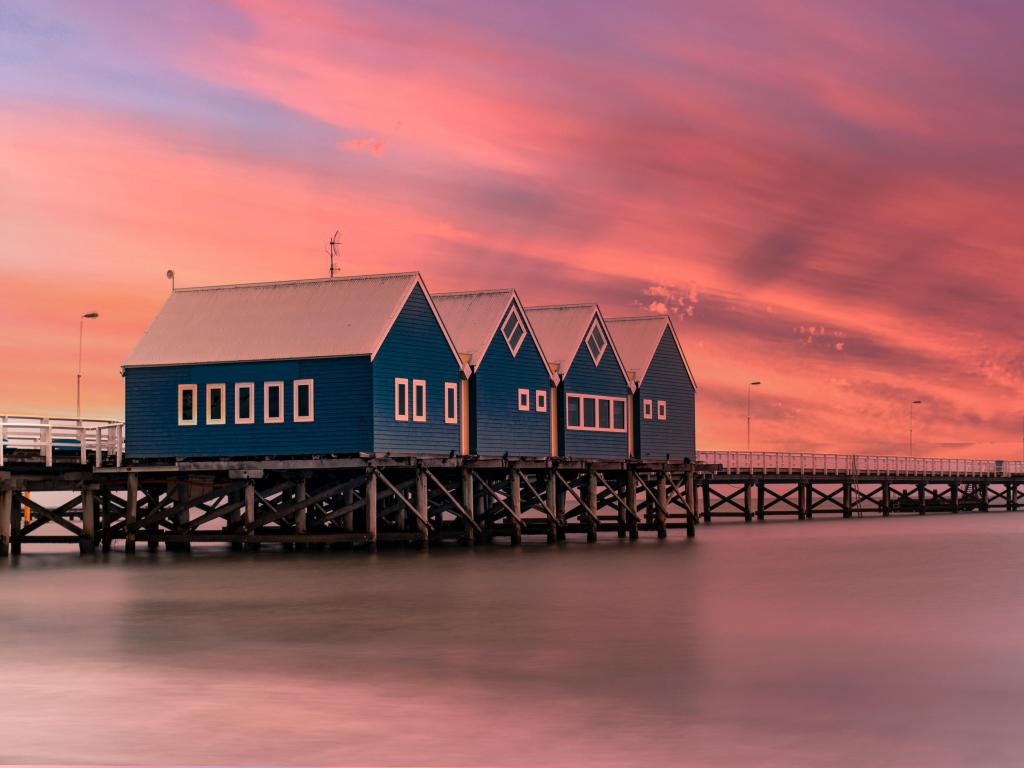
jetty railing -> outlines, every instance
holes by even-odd
[[[841,454],[822,454],[793,452],[698,451],[698,461],[703,464],[719,465],[726,474],[848,475],[926,476],[963,477],[967,476],[986,477],[1000,477],[1024,474],[1024,462],[991,460],[904,457],[896,456]]]
[[[60,418],[45,416],[10,414],[0,414],[0,467],[4,467],[5,453],[12,451],[38,451],[48,468],[53,466],[54,453],[72,455],[77,452],[80,464],[87,465],[91,453],[95,467],[101,467],[106,457],[114,456],[115,466],[121,466],[124,448],[124,423],[115,421],[81,418]]]

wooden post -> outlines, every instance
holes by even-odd
[[[881,484],[882,494],[882,514],[884,518],[890,516],[892,508],[891,501],[891,487],[888,479],[884,479]]]
[[[587,472],[587,485],[586,504],[592,516],[588,516],[587,521],[587,539],[588,543],[596,542],[597,538],[596,524],[594,519],[597,514],[597,480],[596,475],[592,467],[588,465]]]
[[[249,480],[246,484],[244,490],[244,528],[247,540],[255,535],[255,490],[253,481]],[[253,541],[246,541],[246,548],[250,551],[255,551],[259,549],[258,543]]]
[[[83,534],[79,541],[80,551],[81,554],[88,554],[93,551],[96,543],[95,538],[96,529],[95,526],[95,492],[90,488],[84,488],[82,492],[82,498],[81,502],[82,510],[82,522]]]
[[[1008,509],[1011,511],[1018,511],[1019,507],[1019,487],[1017,481],[1010,481],[1007,486],[1008,500]]]
[[[616,500],[617,518],[617,537],[623,539],[626,537],[628,525],[627,514],[627,507],[624,499],[622,500]]]
[[[111,531],[111,514],[110,491],[105,489],[101,493],[101,530],[102,552],[109,552],[111,549],[112,542]]]
[[[134,554],[136,547],[138,496],[139,477],[134,471],[128,475],[127,482],[126,515],[125,532],[125,550],[126,554]]]
[[[695,525],[698,519],[698,499],[696,489],[696,474],[692,467],[688,469],[686,476],[686,493],[692,519],[690,522],[691,525]],[[688,525],[688,537],[690,534]]]
[[[813,519],[813,508],[814,504],[813,489],[813,481],[809,480],[801,483],[802,493],[798,495],[798,501],[800,505],[800,514],[797,516],[799,520]]]
[[[852,498],[852,485],[849,479],[844,479],[843,484],[843,504],[842,513],[844,518],[852,518],[853,513]]]
[[[297,536],[302,536],[307,533],[308,509],[303,508],[295,512],[295,532]],[[296,503],[304,502],[307,497],[307,489],[306,480],[302,479],[295,484],[294,499]]]
[[[417,467],[416,473],[415,494],[415,504],[420,516],[416,520],[417,527],[422,537],[422,543],[425,548],[429,547],[429,530],[422,519],[429,519],[428,488],[428,478],[426,473],[422,467]]]
[[[9,489],[4,489],[0,491],[0,557],[5,557],[9,556],[11,536],[11,523],[13,500],[13,491]],[[3,446],[0,442],[0,451],[3,451]]]
[[[10,527],[10,551],[11,555],[16,556],[21,554],[21,541],[22,511],[20,501],[20,493],[12,493],[12,505]]]
[[[566,537],[566,520],[565,516],[566,512],[566,501],[567,493],[564,488],[559,488],[556,492],[555,498],[556,512],[556,516],[559,522],[556,535],[558,541],[565,541]]]
[[[350,511],[342,516],[342,528],[347,532],[354,532],[354,512]],[[343,494],[343,504],[347,507],[352,505],[355,501],[355,490],[350,488],[345,490]]]
[[[509,478],[510,498],[511,506],[514,512],[513,528],[511,536],[511,546],[517,546],[521,545],[522,533],[521,517],[522,513],[521,490],[521,478],[517,468],[514,464],[509,470],[510,475]]]
[[[765,481],[761,479],[757,481],[757,517],[758,521],[763,522],[765,519]]]
[[[984,512],[989,512],[989,483],[986,481],[979,484],[980,496],[980,510]]]
[[[365,498],[365,506],[364,504],[366,523],[367,545],[367,550],[371,553],[377,552],[377,507],[378,503],[377,482],[377,477],[375,472],[371,471],[367,478],[364,492]]]
[[[554,469],[549,469],[547,477],[547,490],[546,499],[549,506],[558,521],[562,519],[559,515],[557,507],[557,498],[559,495],[556,475]],[[560,523],[550,522],[547,540],[549,544],[558,541],[558,531],[560,527]]]
[[[710,524],[712,519],[710,481],[709,477],[706,473],[703,477],[702,487],[703,509],[704,520],[705,524]]]
[[[959,481],[954,481],[949,483],[950,496],[951,512],[954,514],[958,514],[960,510]]]
[[[662,469],[658,474],[657,497],[658,495],[657,524],[657,535],[659,539],[663,539],[667,537],[667,531],[668,485],[666,472]]]
[[[922,481],[917,483],[918,501],[918,511],[920,515],[925,515],[927,510],[926,491],[926,483]]]
[[[748,523],[752,522],[752,484],[750,480],[744,480],[744,492],[743,496],[744,502],[743,510],[744,516],[744,521]]]
[[[629,533],[630,539],[634,541],[639,538],[637,502],[637,481],[636,472],[631,469],[627,473],[627,481],[626,498],[629,514],[630,512],[629,527]]]
[[[474,481],[471,470],[467,467],[463,467],[461,475],[462,505],[467,515],[472,519],[475,517],[475,494]],[[464,544],[471,547],[475,544],[475,531],[469,521],[465,521],[464,528]]]

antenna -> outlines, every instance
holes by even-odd
[[[334,278],[337,271],[340,271],[340,267],[335,267],[335,258],[338,254],[338,249],[341,244],[338,238],[340,230],[336,230],[329,243],[329,249],[330,263],[329,274],[330,278]]]

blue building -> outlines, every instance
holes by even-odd
[[[595,303],[527,308],[527,315],[545,352],[550,368],[558,380],[555,401],[555,435],[558,455],[585,458],[625,458],[630,454],[629,417],[631,406],[631,382],[623,366],[599,309]]]
[[[479,455],[549,456],[552,450],[551,401],[554,380],[520,299],[513,289],[458,293],[434,294],[433,298],[442,319],[470,373],[464,383],[463,452]]]
[[[174,291],[124,365],[127,456],[136,458],[275,456],[372,453],[376,452],[446,454],[460,449],[460,381],[465,369],[419,275],[414,273],[180,289]]]
[[[635,388],[633,414],[633,455],[642,459],[695,458],[695,382],[672,323],[668,315],[607,319],[607,325],[625,367],[633,379]]]

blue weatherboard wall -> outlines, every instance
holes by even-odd
[[[636,416],[638,453],[641,458],[660,459],[668,455],[672,459],[695,458],[695,387],[688,374],[683,360],[671,334],[670,330],[666,328],[642,383],[636,395]],[[642,404],[644,399],[652,399],[654,418],[649,420],[642,418]],[[665,400],[667,404],[667,420],[657,421],[657,400]]]
[[[569,457],[626,458],[629,454],[628,432],[615,433],[569,430],[566,425],[565,406],[565,395],[571,393],[610,396],[627,398],[629,394],[629,388],[610,345],[601,358],[599,366],[595,366],[584,341],[579,347],[566,377],[559,389],[560,405],[558,413],[559,423],[559,442],[562,454]]]
[[[472,380],[474,408],[473,429],[471,435],[471,451],[480,455],[503,455],[506,451],[512,456],[548,456],[551,450],[551,402],[547,412],[536,412],[536,390],[543,390],[550,401],[550,380],[547,367],[531,335],[527,333],[516,356],[513,356],[500,330],[504,317],[482,358],[481,363]],[[518,411],[518,391],[522,387],[530,390],[530,411]],[[526,316],[520,307],[520,316]]]
[[[125,373],[126,454],[134,458],[210,457],[298,455],[325,453],[353,453],[371,450],[372,430],[370,390],[371,374],[368,356],[340,358],[128,368]],[[293,423],[293,380],[314,379],[314,422]],[[284,423],[263,424],[264,393],[263,382],[284,381]],[[234,424],[235,395],[234,383],[254,382],[254,424]],[[225,425],[206,425],[206,383],[226,384]],[[177,425],[178,384],[197,384],[197,426]]]
[[[374,450],[379,452],[444,454],[460,451],[460,424],[444,424],[444,382],[460,383],[460,367],[422,291],[416,286],[372,363],[374,415]],[[427,381],[427,422],[411,421],[403,422],[394,420],[394,378],[406,378],[411,383],[414,378]]]

